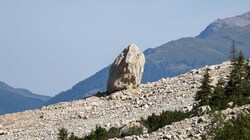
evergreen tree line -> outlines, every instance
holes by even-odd
[[[229,76],[225,79],[220,78],[217,83],[214,87],[210,85],[211,81],[209,73],[209,69],[208,68],[203,76],[202,83],[195,97],[195,100],[198,101],[198,105],[194,109],[201,106],[208,105],[212,108],[212,111],[218,110],[222,110],[235,105],[239,105],[240,106],[246,104],[250,104],[250,71],[249,60],[245,60],[244,56],[242,52],[238,53],[234,43],[233,44],[230,52],[231,64],[231,70]],[[225,120],[220,113],[213,113],[213,117],[212,124],[208,126],[208,133],[201,138],[204,139],[225,140],[223,139],[232,140],[239,140],[237,139],[245,140],[249,140],[250,136],[250,118],[249,114],[239,113],[236,118],[232,118],[231,120]],[[230,102],[234,104],[229,105]]]
[[[241,52],[237,54],[239,55],[231,55],[233,56],[231,60],[231,71],[227,79],[220,78],[217,83],[216,86],[212,86],[210,77],[211,78],[209,74],[209,69],[207,69],[204,75],[201,83],[202,85],[200,86],[198,91],[195,97],[195,100],[199,102],[197,107],[206,105],[210,105],[214,110],[218,110],[225,109],[228,107],[228,103],[232,101],[234,105],[241,105],[245,104],[250,103],[250,98],[249,100],[250,92],[250,68],[248,64],[249,62],[247,59],[246,61],[242,52]]]
[[[85,136],[81,137],[76,136],[74,133],[74,132],[69,133],[67,129],[63,128],[59,129],[58,138],[58,140],[107,140],[111,138],[121,138],[126,136],[139,135],[143,133],[143,131],[142,127],[135,126],[131,127],[125,132],[121,133],[121,128],[113,127],[112,127],[109,129],[108,130],[100,126],[96,126],[95,130],[94,130],[89,134]]]
[[[58,140],[106,140],[110,138],[119,137],[120,137],[119,134],[119,129],[114,127],[111,127],[108,131],[104,128],[103,128],[100,126],[96,126],[96,129],[93,131],[88,135],[83,137],[79,137],[74,134],[74,132],[71,132],[69,136],[69,134],[68,130],[64,128],[59,129],[58,138]]]

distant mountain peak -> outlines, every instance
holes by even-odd
[[[246,26],[250,24],[250,11],[246,13],[244,13],[244,14],[233,17],[226,18],[221,20],[222,19],[215,21],[215,25],[216,23],[219,24],[224,24],[228,26],[238,26],[242,27]]]
[[[250,11],[245,13],[244,14],[233,17],[230,17],[222,19],[218,19],[216,20],[212,23],[207,26],[205,30],[201,32],[198,36],[200,38],[205,38],[209,36],[211,34],[215,32],[220,30],[221,29],[229,27],[242,27],[250,25]]]
[[[41,95],[36,94],[26,89],[20,88],[15,88],[1,81],[0,82],[0,116],[1,114],[17,112],[26,110],[39,108],[41,106],[47,101],[52,97]]]
[[[244,18],[250,20],[250,11],[249,11],[245,13],[239,16],[239,17]],[[238,17],[237,15],[236,17]]]

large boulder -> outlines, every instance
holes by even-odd
[[[113,63],[109,71],[109,76],[107,86],[107,92],[109,93],[113,93],[113,92],[122,90],[126,89],[130,89],[138,87],[141,83],[142,76],[144,68],[145,60],[145,58],[143,52],[139,50],[139,49],[135,44],[131,44],[125,49],[124,49],[122,53],[120,53]]]

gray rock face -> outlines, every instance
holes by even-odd
[[[107,86],[107,92],[109,93],[113,93],[113,92],[122,90],[126,89],[130,89],[138,87],[141,83],[142,76],[144,68],[145,60],[145,58],[143,52],[139,50],[139,49],[135,44],[131,44],[121,53],[118,56],[113,63],[111,67],[109,72],[109,76]]]

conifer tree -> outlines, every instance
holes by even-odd
[[[245,79],[247,84],[246,91],[246,95],[249,96],[250,96],[250,64],[249,60],[247,60],[246,65],[246,70],[247,74],[245,75],[247,75]]]
[[[64,128],[60,128],[62,129],[59,129],[58,138],[58,140],[68,140],[68,130]]]
[[[226,102],[226,96],[224,90],[225,81],[221,78],[220,78],[217,83],[215,87],[213,92],[211,102],[210,100],[210,105],[213,105],[219,107],[223,106]]]
[[[247,65],[244,56],[242,52],[240,52],[236,62],[234,63],[232,63],[232,71],[230,72],[229,79],[227,83],[227,86],[225,88],[227,97],[228,96],[237,96],[237,95],[241,96],[245,94],[246,94],[247,90],[247,80],[246,82],[247,74]]]
[[[233,40],[232,45],[230,51],[230,60],[232,63],[237,61],[237,56],[238,58],[237,54],[238,56],[238,52],[235,44]]]
[[[247,71],[247,78],[245,78],[249,81],[247,82],[250,82],[250,63],[249,58],[246,63]]]
[[[199,101],[199,106],[208,105],[210,101],[212,94],[212,86],[210,84],[211,82],[209,73],[208,70],[209,72],[208,68],[203,76],[202,83],[203,84],[199,87],[199,91],[196,93],[195,100],[198,101]]]
[[[250,59],[248,59],[246,64],[247,70],[247,79],[250,83],[250,60],[249,62]]]
[[[79,138],[76,136],[75,135],[72,131],[71,134],[69,138],[67,139],[70,140],[81,140],[81,138]]]

